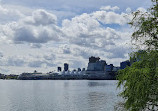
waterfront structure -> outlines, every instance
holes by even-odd
[[[69,64],[65,63],[64,64],[64,71],[68,71],[69,67]]]
[[[4,79],[5,77],[5,75],[0,73],[0,79]]]
[[[81,70],[81,68],[78,68],[78,72],[82,71]]]
[[[109,64],[111,65],[107,65],[106,64],[105,69],[107,72],[111,72],[112,71],[114,66],[112,65],[114,64]]]
[[[69,71],[69,65],[68,63],[64,63],[64,69],[65,70],[61,71],[61,67],[57,67],[57,72],[51,72],[44,74],[46,73],[41,73],[36,71],[36,70],[32,73],[23,73],[19,75],[18,79],[24,79],[29,80],[29,79],[33,80],[46,79],[59,79],[63,80],[76,79],[85,79],[92,80],[90,79],[105,80],[111,80],[116,79],[116,77],[117,71],[121,68],[117,67],[114,67],[113,64],[108,65],[105,60],[100,60],[100,58],[99,57],[95,57],[91,56],[89,59],[89,64],[88,62],[87,70],[84,68],[79,68],[76,70],[75,68],[73,71]]]
[[[123,69],[127,67],[128,66],[130,66],[130,62],[131,61],[127,60],[120,63],[120,69]]]
[[[39,74],[43,74],[41,72],[37,72],[36,69],[32,74],[34,75]]]
[[[87,75],[87,79],[97,79],[102,80],[100,79],[106,80],[111,79],[115,79],[115,75],[116,75],[114,71],[113,70],[113,66],[112,64],[108,65],[107,64],[105,60],[100,60],[100,58],[98,57],[93,57],[93,56],[89,58],[89,61],[86,73]]]
[[[98,57],[91,56],[90,58],[89,56],[89,63],[95,63],[101,59]]]
[[[7,75],[3,74],[0,73],[0,79],[17,79],[18,75],[12,74]]]
[[[89,63],[88,64],[87,71],[104,71],[105,69],[106,61],[102,60],[101,61],[99,57],[93,57],[93,56],[89,58]]]
[[[112,71],[116,72],[121,69],[119,68],[121,67],[116,67],[114,66]]]
[[[82,71],[85,71],[87,69],[83,68],[82,67]]]

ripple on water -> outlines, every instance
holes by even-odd
[[[117,93],[120,91],[116,90],[116,85],[117,81],[109,81],[103,80],[105,81],[74,80],[60,80],[56,81],[54,80],[50,80],[44,81],[46,80],[32,81],[33,80],[27,81],[5,80],[0,80],[0,110],[3,111],[113,111],[115,103],[120,99],[117,97]]]

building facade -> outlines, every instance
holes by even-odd
[[[107,61],[102,60],[101,61],[99,57],[93,57],[93,56],[89,58],[89,63],[88,64],[87,71],[104,71],[105,70],[106,62]]]
[[[130,66],[130,61],[128,60],[126,61],[124,61],[120,63],[120,69],[123,69],[127,67],[128,66]]]
[[[68,71],[69,69],[69,65],[66,63],[64,63],[64,71]]]

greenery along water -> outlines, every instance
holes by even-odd
[[[151,0],[152,2],[152,6],[145,12],[137,11],[133,13],[133,18],[129,24],[135,29],[134,33],[132,35],[132,39],[136,45],[142,51],[134,52],[132,53],[130,57],[131,57],[130,61],[134,61],[134,62],[131,66],[126,68],[123,70],[119,71],[118,77],[119,81],[119,82],[118,86],[123,85],[123,91],[120,95],[125,99],[124,108],[125,108],[130,111],[147,111],[145,110],[154,111],[158,111],[158,60],[158,0]]]

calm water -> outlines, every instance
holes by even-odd
[[[114,80],[110,81],[102,80],[104,81],[82,80],[31,80],[0,80],[0,111],[114,111],[114,106],[118,101],[121,98],[117,97],[119,90],[116,90],[116,85],[117,81]]]

